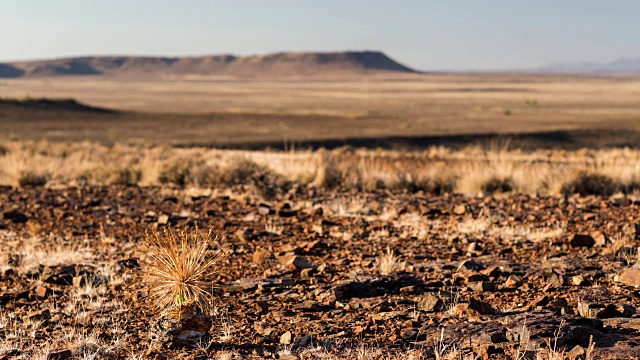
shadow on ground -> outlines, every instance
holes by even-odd
[[[635,131],[620,129],[613,130],[597,129],[583,129],[579,130],[563,130],[555,131],[509,134],[501,134],[495,133],[434,136],[395,136],[372,138],[353,138],[284,142],[268,142],[242,143],[211,146],[220,148],[233,149],[260,150],[265,149],[284,150],[294,147],[298,149],[311,149],[315,150],[320,148],[333,149],[343,147],[365,148],[374,149],[378,148],[396,150],[422,150],[434,146],[442,146],[454,149],[458,149],[470,146],[479,146],[484,148],[497,150],[504,149],[520,149],[524,150],[547,149],[554,149],[577,150],[583,148],[597,149],[602,148],[640,148],[640,133]],[[188,147],[198,144],[181,144],[180,147]]]

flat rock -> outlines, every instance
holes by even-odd
[[[301,256],[295,255],[288,256],[284,256],[280,258],[280,262],[288,268],[293,270],[310,269],[314,268],[314,265],[307,259]]]
[[[280,344],[287,345],[291,343],[292,339],[292,335],[290,331],[287,331],[281,335],[280,340],[279,339]]]
[[[570,246],[573,247],[593,247],[596,243],[596,241],[592,236],[584,234],[575,234],[570,237],[569,242]]]
[[[73,354],[71,350],[67,349],[63,349],[65,350],[61,350],[50,352],[47,356],[47,360],[68,360],[73,358]]]
[[[36,286],[34,290],[34,294],[39,298],[44,299],[51,295],[52,294],[52,290],[46,287],[39,285],[37,286]]]
[[[76,271],[75,266],[71,265],[64,266],[46,267],[40,277],[45,283],[61,285],[72,285],[74,276],[76,275]]]
[[[619,272],[616,278],[616,280],[624,284],[631,286],[640,286],[640,269],[628,268],[629,269],[624,269]]]
[[[436,312],[442,310],[444,303],[442,299],[435,295],[431,293],[424,293],[419,299],[417,303],[419,310],[429,312]]]
[[[3,214],[3,218],[9,220],[14,223],[25,223],[29,220],[27,216],[24,213],[17,210],[11,210],[13,211],[4,212]]]

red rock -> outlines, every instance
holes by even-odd
[[[290,331],[287,331],[281,335],[280,340],[279,339],[280,344],[287,345],[291,343],[292,339],[292,335]]]
[[[631,286],[640,286],[640,269],[628,268],[629,269],[624,269],[619,272],[616,278],[616,280],[624,284]]]
[[[280,258],[280,262],[288,268],[293,270],[298,269],[298,270],[303,269],[309,269],[314,268],[313,264],[305,258],[301,256],[293,255],[288,256],[284,256]]]
[[[589,235],[579,234],[575,234],[570,237],[569,244],[573,247],[592,247],[594,246],[596,242],[594,238]]]
[[[42,298],[46,298],[51,295],[52,292],[51,289],[45,287],[40,285],[39,285],[34,289],[34,293],[35,293],[37,297]]]
[[[64,349],[66,350],[61,350],[48,353],[47,360],[65,360],[72,359],[73,355],[72,351],[68,349]]]

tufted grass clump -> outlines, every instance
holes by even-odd
[[[184,230],[176,233],[168,227],[160,236],[155,232],[146,232],[147,244],[145,251],[147,258],[143,268],[143,279],[149,290],[148,297],[152,306],[159,312],[177,310],[186,307],[195,306],[201,311],[206,313],[212,310],[213,290],[218,287],[214,281],[219,270],[218,266],[220,261],[228,254],[227,250],[210,251],[210,245],[215,239],[210,229],[206,236],[201,235],[196,226],[192,231]]]

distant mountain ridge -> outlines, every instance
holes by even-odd
[[[609,62],[578,62],[556,63],[549,64],[532,70],[533,72],[554,73],[565,73],[569,74],[590,73],[595,74],[600,73],[604,74],[627,73],[640,73],[640,58],[622,58]]]
[[[285,52],[252,56],[217,55],[189,57],[112,56],[90,56],[47,60],[23,61],[0,64],[0,78],[67,76],[152,76],[175,75],[226,75],[249,76],[271,75],[276,76],[302,76],[311,75],[378,72],[392,72],[415,73],[416,71],[395,61],[380,51],[348,51],[344,52]]]

